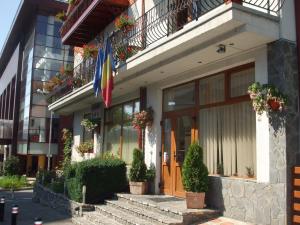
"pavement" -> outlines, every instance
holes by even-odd
[[[70,218],[66,215],[63,215],[52,209],[48,207],[32,202],[32,197],[33,193],[32,190],[26,190],[15,192],[15,196],[13,200],[11,197],[11,193],[6,191],[0,191],[0,197],[5,196],[6,198],[5,211],[5,215],[4,222],[0,222],[0,225],[11,225],[11,209],[14,204],[17,204],[19,207],[19,213],[17,219],[17,225],[34,225],[34,219],[37,217],[41,217],[43,221],[43,225],[73,225]]]
[[[239,221],[224,217],[220,217],[218,218],[217,218],[207,222],[198,224],[196,225],[255,225],[253,224],[252,224],[244,222]]]

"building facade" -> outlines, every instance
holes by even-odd
[[[13,155],[18,155],[21,160],[23,171],[29,174],[35,174],[39,169],[47,169],[47,156],[55,158],[58,154],[59,132],[59,120],[57,115],[52,115],[53,119],[51,125],[52,128],[50,133],[50,112],[48,111],[47,92],[46,87],[49,80],[59,72],[61,68],[69,64],[73,65],[73,49],[68,46],[62,45],[59,31],[62,23],[54,17],[60,11],[66,9],[67,4],[61,1],[22,1],[20,5],[9,35],[2,51],[1,60],[1,72],[0,84],[1,107],[3,121],[10,121],[11,127],[10,133],[4,130],[2,133],[8,137],[10,143],[6,143]],[[55,160],[49,164],[55,165]]]
[[[210,186],[206,201],[208,206],[221,210],[225,216],[257,224],[291,224],[291,168],[299,163],[299,81],[296,24],[300,24],[297,12],[298,2],[291,0],[281,1],[277,0],[265,1],[199,1],[195,0],[183,1],[149,1],[138,0],[132,1],[76,1],[75,6],[64,23],[61,31],[63,43],[81,47],[90,43],[100,47],[107,36],[112,40],[117,68],[112,108],[105,109],[101,97],[95,97],[92,83],[95,64],[95,59],[82,56],[80,47],[75,54],[74,76],[84,80],[81,86],[67,91],[60,89],[53,92],[49,109],[60,115],[73,115],[73,143],[72,161],[79,161],[109,152],[119,156],[130,166],[133,148],[142,147],[141,139],[145,141],[144,152],[147,165],[154,165],[156,169],[155,192],[180,197],[185,197],[181,179],[181,169],[187,147],[194,141],[199,142],[204,150],[204,160],[210,172]],[[288,107],[281,113],[258,115],[253,109],[247,90],[255,82],[273,85],[288,97]],[[151,128],[147,128],[143,139],[131,123],[133,114],[149,107],[153,109],[154,120]],[[125,30],[116,30],[115,20],[123,13],[135,21],[133,26]],[[86,118],[97,122],[98,128],[92,132],[85,129],[80,123]],[[77,151],[79,145],[91,140],[94,150],[82,155]]]

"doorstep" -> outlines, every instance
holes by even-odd
[[[181,224],[191,224],[192,221],[208,221],[217,218],[222,214],[217,210],[205,208],[206,209],[186,209],[186,200],[184,199],[166,195],[143,195],[121,194],[117,194],[117,198],[120,200],[127,201],[139,206],[145,209],[154,210],[161,212],[169,216],[175,218],[180,219],[184,222]]]

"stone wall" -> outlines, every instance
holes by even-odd
[[[285,184],[270,184],[258,183],[255,181],[235,178],[211,176],[210,179],[210,186],[209,191],[207,194],[207,205],[211,207],[220,209],[223,213],[224,216],[256,224],[266,225],[270,224],[275,225],[284,225],[286,220],[285,213],[286,206],[284,201],[281,200],[285,199]]]
[[[269,134],[270,178],[270,182],[266,183],[261,183],[251,180],[238,179],[225,177],[210,177],[210,188],[207,197],[207,204],[212,207],[222,210],[224,215],[229,217],[257,224],[266,225],[278,225],[291,224],[291,195],[292,197],[291,186],[292,183],[291,176],[292,167],[300,163],[299,144],[299,119],[298,104],[299,88],[297,59],[296,44],[286,40],[279,40],[268,45],[268,83],[273,84],[288,96],[288,108],[285,113],[280,115],[276,114],[270,115],[269,122]]]
[[[41,185],[37,183],[36,183],[34,187],[34,192],[33,201],[52,208],[58,211],[63,214],[66,214],[70,216],[76,215],[80,206],[80,203],[75,202],[65,197],[64,195],[55,193],[50,190],[50,189],[46,188]]]

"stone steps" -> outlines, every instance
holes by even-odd
[[[72,219],[75,225],[84,225],[88,224],[95,225],[187,225],[195,223],[197,221],[206,221],[212,218],[219,216],[219,212],[214,210],[207,209],[199,210],[190,210],[186,209],[184,199],[175,199],[176,203],[173,202],[175,197],[165,196],[153,196],[152,200],[150,196],[137,196],[126,194],[118,194],[116,199],[105,201],[105,204],[101,205],[95,205],[94,207],[95,211],[89,212],[83,212],[83,217],[76,217]],[[161,204],[153,200],[158,198],[158,202],[170,201],[167,204]],[[169,198],[173,198],[169,201]]]
[[[122,210],[122,209],[115,208],[114,206],[106,205],[99,205],[97,206],[96,207],[96,211],[108,217],[112,218],[122,224],[127,225],[154,225],[152,224],[161,225],[165,225],[165,224],[158,221],[154,222],[148,220],[132,214]]]
[[[87,215],[82,216],[84,217],[73,217],[72,220],[73,224],[78,225],[115,225],[123,225],[114,220],[94,212],[88,212]]]
[[[148,220],[155,224],[176,225],[181,225],[182,223],[182,219],[177,219],[173,217],[172,217],[165,213],[161,211],[157,212],[152,209],[151,210],[132,204],[132,201],[116,200],[111,200],[106,202],[106,204],[120,210],[128,213],[137,217]]]
[[[220,216],[220,212],[217,210],[208,209],[194,210],[189,210],[176,207],[170,202],[169,202],[168,206],[163,206],[159,204],[155,204],[153,201],[149,201],[150,197],[147,201],[147,198],[141,198],[141,197],[128,194],[117,194],[117,199],[118,197],[119,202],[127,202],[130,204],[143,209],[148,213],[148,212],[152,212],[175,219],[177,221],[181,221],[181,223],[176,223],[174,224],[179,224],[186,225],[191,224],[195,222],[207,221],[216,217]],[[163,199],[165,197],[163,196],[159,196]]]

